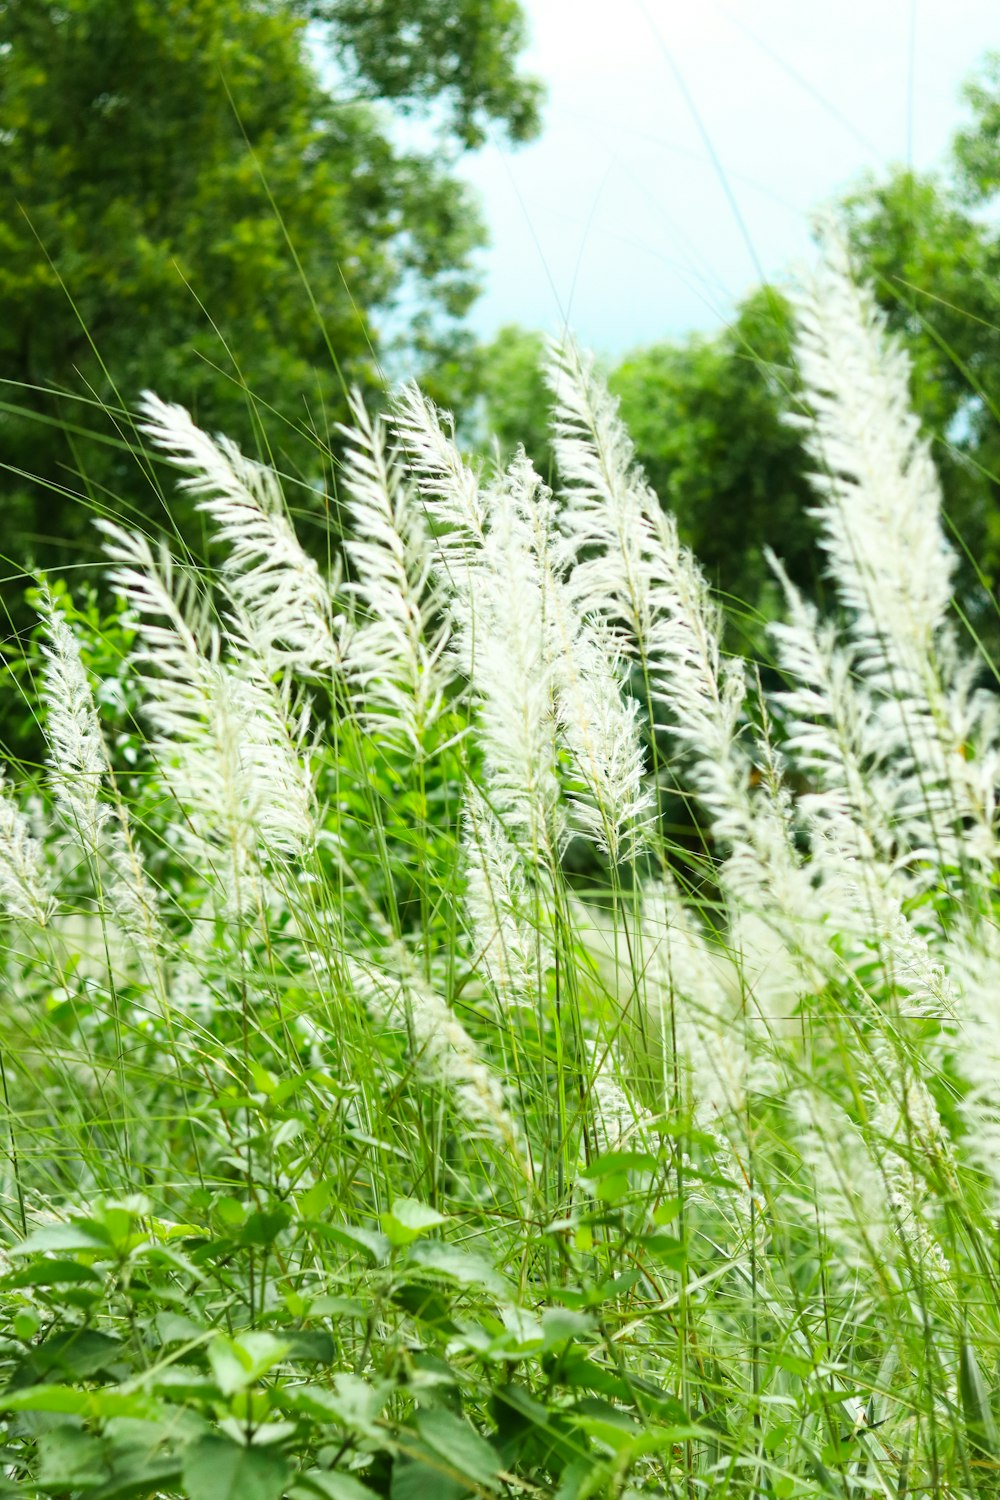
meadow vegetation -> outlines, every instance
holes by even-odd
[[[8,766],[0,801],[3,1002],[0,1493],[57,1497],[187,1496],[186,1500],[507,1496],[985,1496],[998,1490],[1000,942],[996,924],[998,702],[986,663],[950,613],[955,557],[941,530],[939,481],[908,401],[908,362],[834,238],[795,310],[816,525],[834,607],[822,618],[770,558],[786,599],[769,673],[726,653],[708,586],[638,466],[613,398],[571,341],[547,351],[556,484],[547,486],[521,451],[503,472],[474,472],[455,444],[448,418],[412,385],[380,416],[354,398],[339,477],[349,536],[328,571],[297,540],[276,475],[152,394],[139,415],[149,463],[171,465],[214,539],[202,566],[118,522],[101,521],[110,592],[74,601],[61,581],[39,579],[39,629],[17,682],[47,741],[45,764]]]

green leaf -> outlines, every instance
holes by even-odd
[[[460,1477],[480,1486],[494,1487],[501,1465],[498,1455],[492,1447],[467,1421],[440,1407],[431,1407],[418,1413],[416,1421],[417,1430],[421,1438],[433,1452],[441,1457]]]
[[[287,1205],[267,1211],[255,1211],[249,1215],[238,1238],[241,1245],[271,1245],[291,1221],[292,1211]]]
[[[404,1197],[396,1199],[388,1212],[381,1214],[382,1227],[391,1244],[396,1247],[404,1246],[445,1222],[445,1216],[418,1200]]]
[[[580,1172],[580,1177],[586,1180],[598,1180],[610,1176],[618,1176],[631,1172],[651,1174],[658,1170],[660,1164],[655,1156],[649,1153],[624,1151],[612,1151],[599,1156]]]
[[[313,1470],[303,1474],[289,1492],[291,1500],[312,1500],[318,1496],[322,1500],[373,1500],[374,1492],[351,1475],[332,1471]]]
[[[298,1362],[311,1363],[331,1364],[335,1357],[335,1345],[331,1334],[323,1329],[312,1330],[289,1331],[284,1336],[289,1347],[289,1358]]]
[[[361,1249],[372,1262],[377,1264],[387,1259],[390,1249],[390,1242],[387,1236],[377,1231],[361,1227],[323,1223],[310,1221],[306,1226],[310,1232],[321,1238],[328,1239],[354,1250]]]
[[[1000,1446],[989,1394],[972,1345],[966,1340],[961,1347],[959,1374],[960,1392],[970,1446],[982,1457],[994,1460],[1000,1451]]]
[[[104,1445],[99,1438],[84,1432],[77,1426],[61,1425],[40,1434],[38,1440],[39,1480],[47,1489],[66,1490],[91,1487],[107,1477],[107,1466]]]
[[[413,1316],[432,1327],[446,1333],[453,1333],[459,1331],[451,1315],[451,1305],[446,1295],[439,1289],[416,1283],[409,1282],[398,1285],[392,1293],[392,1301]]]
[[[281,1387],[271,1398],[280,1409],[299,1413],[321,1423],[335,1421],[344,1427],[380,1441],[386,1436],[375,1422],[392,1387],[387,1382],[374,1387],[361,1378],[342,1371],[335,1377],[333,1391],[317,1386]]]
[[[103,1225],[91,1220],[75,1220],[69,1223],[46,1224],[37,1229],[25,1240],[12,1246],[9,1253],[13,1256],[30,1255],[46,1251],[91,1251],[98,1250],[107,1253],[111,1246],[110,1237]]]
[[[84,1390],[69,1386],[50,1384],[36,1384],[23,1389],[5,1392],[0,1395],[0,1409],[13,1412],[30,1411],[71,1414],[80,1414],[88,1410],[89,1400],[88,1393]]]
[[[52,1332],[40,1345],[35,1346],[23,1360],[18,1372],[18,1384],[26,1379],[41,1380],[52,1372],[70,1379],[81,1379],[109,1369],[121,1355],[122,1347],[120,1340],[95,1329],[66,1328]]]
[[[545,1310],[542,1315],[542,1325],[545,1349],[549,1350],[569,1340],[586,1336],[594,1331],[594,1320],[586,1314],[562,1307],[553,1307]]]
[[[397,1458],[393,1466],[390,1490],[390,1500],[440,1500],[468,1500],[469,1486],[442,1473],[440,1468],[417,1459]]]
[[[284,1456],[266,1449],[240,1446],[223,1437],[207,1435],[190,1446],[184,1454],[182,1476],[189,1500],[279,1500],[288,1484],[292,1474],[292,1466]]]
[[[414,1245],[409,1257],[409,1265],[444,1275],[464,1286],[481,1286],[501,1297],[507,1289],[504,1279],[486,1260],[456,1246],[439,1241],[426,1241]]]
[[[41,1259],[4,1278],[2,1284],[4,1288],[44,1287],[83,1282],[102,1282],[102,1277],[94,1269],[77,1261],[60,1259],[53,1260]]]
[[[229,1396],[259,1381],[267,1371],[287,1357],[291,1346],[287,1341],[277,1339],[269,1333],[250,1331],[233,1340],[222,1334],[217,1334],[208,1347],[208,1358],[217,1383],[224,1395]]]
[[[647,1252],[663,1265],[670,1269],[682,1269],[687,1260],[687,1242],[665,1233],[652,1233],[640,1237],[640,1242]]]

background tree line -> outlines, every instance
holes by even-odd
[[[476,202],[451,170],[460,152],[479,145],[492,124],[522,142],[539,130],[541,88],[518,70],[525,21],[517,0],[0,0],[0,448],[7,608],[16,616],[24,562],[73,566],[96,558],[89,519],[93,511],[137,509],[197,547],[196,518],[134,460],[130,409],[147,383],[189,406],[202,425],[223,430],[277,464],[319,550],[336,518],[336,429],[349,383],[375,388],[402,361],[459,414],[470,443],[525,444],[544,472],[550,470],[539,333],[511,327],[477,348],[462,321],[477,291],[473,254],[485,237]],[[1000,60],[990,59],[967,91],[970,117],[939,176],[898,171],[862,183],[840,206],[858,258],[914,358],[917,410],[935,442],[949,517],[967,553],[965,584],[978,609],[1000,570],[1000,225]],[[642,348],[618,363],[610,377],[650,478],[720,590],[754,614],[772,607],[765,547],[779,549],[794,579],[814,589],[806,464],[785,413],[796,398],[789,306],[780,287],[758,288],[720,333]],[[412,150],[397,122],[417,110],[434,122],[434,151]]]

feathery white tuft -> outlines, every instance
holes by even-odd
[[[81,659],[79,642],[52,596],[46,596],[41,613],[48,640],[43,649],[45,660],[43,694],[47,710],[46,733],[49,749],[49,778],[58,811],[67,827],[74,833],[89,856],[96,855],[110,810],[101,799],[103,778],[109,766],[92,690]]]
[[[375,1021],[408,1033],[415,1063],[427,1081],[448,1091],[464,1121],[486,1137],[521,1158],[519,1131],[506,1105],[501,1082],[446,1001],[423,979],[409,972],[398,977],[357,958],[349,963],[351,982]]]
[[[349,677],[360,689],[364,700],[363,721],[383,739],[404,742],[419,755],[431,728],[444,709],[450,675],[444,656],[451,632],[441,620],[442,598],[432,576],[434,556],[423,508],[403,470],[399,455],[389,450],[384,422],[369,415],[357,391],[350,398],[353,427],[341,429],[347,441],[344,478],[354,535],[346,544],[357,578],[348,588],[363,604],[365,619],[352,634],[345,661]]]
[[[16,802],[10,788],[5,784],[3,771],[0,767],[0,903],[11,917],[45,926],[53,915],[55,906],[46,878],[43,847],[32,835],[28,819]]]
[[[541,934],[532,930],[527,918],[528,893],[522,858],[500,822],[481,794],[472,787],[463,814],[463,843],[466,881],[465,904],[474,940],[477,966],[483,967],[503,1008],[534,1005],[538,990],[538,967],[545,957]]]
[[[188,477],[180,482],[184,491],[202,497],[198,505],[214,522],[218,539],[228,547],[221,569],[232,597],[253,622],[258,643],[268,652],[267,667],[288,666],[314,674],[339,672],[343,651],[343,622],[335,617],[331,591],[316,563],[302,548],[288,517],[279,481],[272,469],[246,458],[235,444],[225,437],[212,438],[198,428],[184,408],[163,402],[151,392],[144,393],[139,407],[145,419],[140,427]]]

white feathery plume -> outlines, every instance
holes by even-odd
[[[660,507],[636,467],[633,444],[619,415],[618,404],[596,373],[594,359],[569,339],[550,342],[545,372],[553,397],[552,423],[557,466],[568,489],[562,524],[577,560],[572,583],[578,599],[589,608],[598,607],[608,620],[621,619],[628,624],[631,641],[642,652],[652,625],[649,562],[646,553],[647,515]]]
[[[481,686],[480,665],[485,656],[507,681],[505,689],[493,675],[493,688],[522,698],[535,691],[548,702],[532,722],[551,766],[555,736],[567,752],[571,769],[570,800],[578,829],[616,860],[631,853],[641,835],[650,797],[643,787],[643,755],[638,731],[637,704],[624,698],[613,651],[610,655],[601,635],[581,616],[566,584],[552,496],[522,452],[514,460],[496,492],[481,563],[476,569],[467,634],[474,646],[471,674],[474,685]],[[518,660],[512,646],[524,649],[538,662],[527,679],[517,681]],[[525,598],[524,614],[515,606],[519,589]],[[551,788],[557,796],[558,787],[553,766]],[[503,754],[517,753],[512,745]]]
[[[846,243],[831,235],[807,293],[799,298],[797,356],[812,417],[803,421],[807,447],[821,469],[813,481],[822,500],[816,510],[833,576],[844,603],[854,615],[854,632],[863,669],[885,693],[926,692],[936,634],[944,622],[950,599],[954,559],[940,528],[940,488],[929,450],[910,405],[908,357],[899,342],[887,338],[885,320],[870,289],[853,281]]]
[[[139,642],[131,658],[142,675],[147,693],[145,711],[157,734],[152,744],[171,790],[190,815],[176,825],[193,858],[211,868],[221,860],[220,882],[230,909],[245,910],[254,902],[254,884],[246,877],[256,870],[260,848],[277,860],[301,854],[311,847],[315,836],[308,771],[300,759],[300,732],[286,692],[266,671],[252,623],[234,616],[226,630],[235,658],[232,664],[222,662],[219,635],[185,582],[175,583],[171,559],[162,549],[157,557],[145,538],[103,521],[107,554],[118,564],[111,582],[135,612]]]
[[[90,857],[97,853],[110,808],[101,800],[102,782],[109,765],[93,695],[81,658],[79,642],[55,601],[46,594],[42,615],[48,641],[42,648],[45,660],[43,694],[46,705],[46,736],[49,748],[49,779],[59,813],[67,827],[73,831]]]
[[[666,1056],[675,1047],[688,1073],[688,1099],[696,1124],[704,1130],[724,1130],[745,1107],[747,1094],[766,1080],[767,1074],[760,1057],[751,1050],[751,1033],[759,1030],[754,1015],[741,1016],[741,1003],[727,979],[723,956],[714,954],[671,880],[650,884],[644,892],[637,946],[642,975],[641,1000],[646,1013],[657,1028]]]
[[[161,979],[160,956],[164,947],[164,935],[158,907],[157,891],[147,877],[141,850],[133,837],[128,818],[123,807],[119,807],[119,821],[111,835],[107,856],[111,874],[106,890],[110,908],[122,932],[132,943],[141,962],[147,979],[151,982]]]
[[[651,792],[644,785],[645,760],[639,733],[639,705],[624,693],[616,655],[609,641],[603,644],[601,634],[587,627],[568,639],[557,660],[557,709],[561,736],[572,759],[580,786],[571,790],[570,799],[578,829],[616,862],[636,854],[644,839],[652,806]]]
[[[348,969],[352,985],[374,1019],[381,1024],[408,1033],[415,1062],[427,1081],[447,1090],[466,1123],[500,1146],[508,1148],[524,1168],[519,1130],[506,1105],[500,1079],[483,1058],[478,1047],[444,999],[424,979],[410,972],[396,976],[359,959],[350,959]]]
[[[267,670],[282,665],[317,675],[340,671],[343,649],[343,621],[335,617],[332,594],[316,563],[302,548],[289,519],[278,478],[272,470],[245,457],[234,443],[223,436],[212,438],[198,428],[184,408],[164,402],[148,391],[141,397],[142,429],[188,477],[181,481],[181,489],[202,498],[198,505],[214,522],[218,539],[229,548],[221,567],[231,597],[253,622],[255,638],[267,654]]]
[[[234,617],[225,628],[232,655],[228,673],[237,685],[245,727],[242,742],[242,773],[246,783],[247,813],[257,828],[265,851],[272,858],[301,858],[314,848],[317,832],[313,781],[308,756],[309,706],[296,703],[288,675],[276,680],[266,671],[254,622]]]
[[[817,1214],[836,1256],[830,1262],[831,1271],[853,1276],[858,1270],[872,1271],[883,1265],[891,1248],[888,1242],[892,1224],[885,1181],[867,1138],[842,1107],[815,1087],[796,1088],[788,1100],[796,1147],[811,1180],[814,1200],[809,1209]]]
[[[641,787],[642,761],[635,706],[624,701],[615,665],[582,619],[565,584],[563,563],[557,556],[553,499],[522,452],[487,497],[457,450],[447,423],[415,387],[407,387],[396,401],[395,420],[434,526],[439,572],[451,588],[460,660],[480,699],[480,735],[486,754],[491,798],[506,820],[526,832],[533,848],[554,853],[561,843],[554,735],[558,731],[572,759],[579,783],[572,798],[580,829],[617,859],[632,849],[649,799]]]
[[[779,664],[795,685],[774,695],[782,711],[785,732],[783,747],[813,789],[798,796],[797,809],[807,826],[819,826],[846,856],[866,860],[891,860],[895,839],[891,824],[892,790],[884,782],[873,746],[879,737],[870,729],[877,712],[867,685],[856,679],[849,654],[839,645],[834,624],[820,621],[814,606],[804,600],[772,553],[768,558],[784,589],[788,619],[770,625]]]
[[[462,669],[470,679],[477,701],[478,736],[484,759],[484,782],[491,802],[509,835],[520,843],[526,857],[556,859],[563,843],[564,823],[556,765],[555,680],[543,583],[534,549],[533,529],[509,484],[500,491],[480,557],[476,560],[467,608],[460,609],[457,645]]]
[[[465,858],[465,905],[475,945],[477,966],[482,965],[504,1010],[520,1006],[534,1006],[537,997],[539,967],[547,961],[542,935],[531,929],[526,918],[528,894],[522,857],[484,797],[472,786],[463,813],[463,847]]]
[[[879,741],[884,753],[892,756],[897,790],[895,815],[913,860],[967,868],[973,855],[985,879],[997,853],[994,794],[977,769],[970,777],[964,734],[991,730],[980,718],[982,699],[956,682],[947,619],[955,560],[940,524],[940,487],[928,446],[910,406],[908,358],[900,343],[887,336],[885,320],[870,289],[853,282],[846,243],[830,234],[811,284],[799,299],[797,354],[811,416],[792,419],[805,428],[807,447],[819,466],[813,481],[821,500],[816,509],[832,576],[850,617],[856,663],[877,697]],[[995,745],[983,747],[990,776],[996,769]],[[970,818],[978,831],[971,846],[960,825]]]
[[[588,1066],[587,1073],[588,1091],[596,1137],[595,1145],[599,1153],[617,1150],[630,1143],[644,1144],[653,1115],[631,1096],[624,1083],[625,1072],[621,1055],[617,1047],[586,1039],[584,1045]]]
[[[955,1020],[942,1041],[955,1059],[952,1065],[965,1084],[959,1099],[959,1110],[965,1126],[963,1148],[988,1182],[995,1214],[1000,1215],[1000,1094],[996,1083],[1000,1075],[1000,935],[994,922],[977,920],[977,914],[971,910],[964,912],[944,948],[948,974],[958,993]]]
[[[17,804],[0,767],[0,903],[11,917],[45,926],[53,915],[55,907],[45,874],[43,849],[32,835],[27,817]]]
[[[672,732],[694,751],[697,788],[714,820],[731,825],[736,807],[743,818],[750,767],[737,741],[745,688],[740,664],[723,664],[719,645],[720,617],[695,562],[680,544],[673,519],[665,515],[636,463],[634,449],[619,416],[617,404],[597,375],[592,359],[582,356],[571,342],[551,346],[547,374],[555,399],[553,418],[557,457],[566,489],[561,523],[575,562],[569,586],[584,609],[598,612],[612,629],[627,624],[627,641],[651,669],[653,698],[670,706]],[[717,827],[717,835],[729,838],[735,830]]]
[[[879,1148],[879,1166],[884,1177],[893,1228],[906,1254],[903,1262],[915,1263],[920,1275],[950,1289],[953,1271],[927,1218],[928,1184],[918,1167],[925,1162],[935,1177],[943,1170],[956,1189],[953,1146],[933,1098],[923,1081],[895,1055],[890,1046],[875,1044],[867,1094],[871,1105],[870,1130]]]
[[[634,852],[642,837],[651,804],[650,793],[643,787],[644,759],[639,733],[638,704],[624,693],[619,667],[619,651],[600,619],[593,623],[583,616],[566,578],[567,551],[555,528],[555,508],[551,491],[544,485],[521,450],[510,465],[497,504],[508,501],[527,531],[536,563],[550,641],[557,727],[570,759],[576,784],[569,796],[579,830],[615,861]]]
[[[50,747],[50,783],[64,822],[75,832],[89,857],[104,853],[111,873],[104,892],[112,913],[124,933],[133,941],[151,974],[154,970],[162,936],[155,895],[146,878],[139,850],[132,837],[124,807],[117,806],[117,822],[102,852],[103,835],[113,809],[100,800],[102,781],[110,769],[93,693],[81,660],[79,642],[53,598],[46,597],[43,618],[50,644],[43,649],[46,658],[44,692],[48,710],[46,732]]]
[[[652,704],[667,710],[665,725],[684,749],[689,778],[708,814],[714,837],[730,852],[722,874],[726,890],[742,906],[769,914],[801,955],[815,944],[812,931],[806,940],[799,928],[816,924],[816,902],[791,841],[791,821],[779,783],[751,789],[752,763],[742,741],[745,676],[742,662],[723,660],[720,644],[721,618],[695,560],[680,543],[674,519],[665,514],[641,471],[613,400],[591,362],[565,344],[550,355],[549,379],[555,394],[556,449],[567,487],[562,526],[577,560],[568,586],[584,611],[598,611],[611,630],[624,633],[641,662]]]
[[[389,451],[383,419],[370,417],[358,392],[349,397],[354,426],[341,428],[346,440],[344,483],[349,496],[348,506],[355,534],[346,546],[358,579],[348,588],[364,605],[366,620],[356,628],[347,648],[347,672],[364,693],[363,721],[382,738],[406,743],[419,755],[429,730],[443,710],[450,677],[443,658],[449,639],[448,624],[440,622],[442,599],[432,579],[433,551],[423,508],[405,475],[398,454]]]
[[[433,529],[435,546],[441,568],[456,591],[463,589],[468,562],[484,544],[489,508],[474,471],[464,462],[454,439],[454,418],[434,406],[413,382],[404,386],[393,402],[392,422],[401,439]]]

